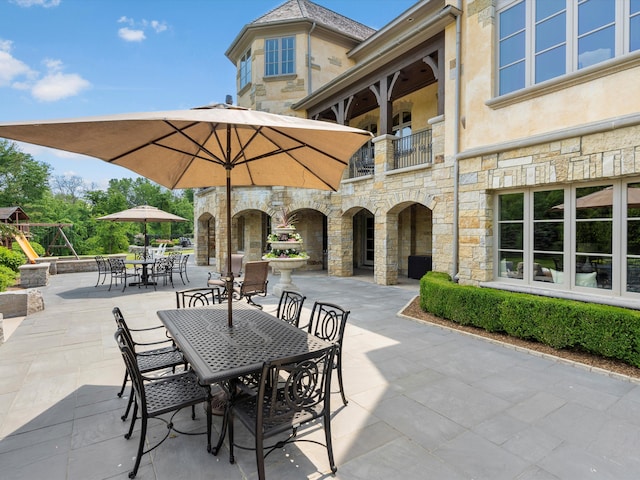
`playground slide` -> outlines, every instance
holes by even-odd
[[[27,257],[30,263],[34,264],[39,257],[30,244],[26,238],[22,233],[14,235],[16,240]]]

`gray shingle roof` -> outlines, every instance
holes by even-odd
[[[289,20],[304,19],[315,22],[328,28],[345,34],[359,40],[364,40],[375,33],[376,30],[348,18],[333,11],[307,0],[289,0],[257,19],[250,24],[254,25]]]

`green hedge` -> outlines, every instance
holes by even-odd
[[[640,368],[640,311],[604,305],[470,286],[455,284],[447,273],[429,272],[420,280],[420,305],[423,310],[463,325],[470,325],[494,332],[503,332],[517,338],[536,341],[558,349],[577,349],[605,357],[617,359]]]

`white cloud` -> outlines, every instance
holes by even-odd
[[[32,78],[36,73],[28,65],[12,56],[11,52],[12,42],[7,40],[0,39],[0,87],[11,86],[12,84],[17,87],[21,84],[16,79],[20,77]]]
[[[78,74],[65,74],[61,72],[54,72],[48,74],[44,77],[36,82],[31,91],[33,96],[40,101],[49,102],[60,100],[69,97],[77,95],[82,91],[90,87],[90,83]]]
[[[22,7],[41,6],[45,8],[55,7],[60,6],[61,0],[12,0],[12,2]]]
[[[142,30],[135,30],[124,27],[120,29],[119,28],[118,33],[119,37],[126,41],[131,42],[141,42],[147,38]]]
[[[116,23],[128,25],[127,27],[123,27],[118,30],[118,36],[122,39],[128,42],[140,42],[146,39],[145,31],[152,30],[156,33],[159,34],[165,31],[169,28],[166,22],[162,22],[157,20],[153,20],[149,21],[145,19],[140,21],[136,21],[132,18],[125,16],[121,16]]]
[[[152,20],[150,24],[153,29],[154,29],[156,33],[160,33],[167,30],[167,25],[165,22],[161,22],[154,20]]]

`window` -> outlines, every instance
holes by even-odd
[[[246,53],[241,57],[240,62],[239,75],[240,73],[240,89],[244,88],[247,85],[252,82],[251,57],[251,49],[248,49]]]
[[[608,184],[584,186],[547,190],[529,190],[522,192],[499,195],[497,201],[497,278],[551,288],[574,289],[597,289],[615,294],[640,293],[640,183],[612,182]]]
[[[287,75],[295,73],[295,37],[282,37],[284,38],[268,39],[265,42],[265,76]]]
[[[640,49],[640,0],[525,0],[515,1],[503,0],[498,2],[500,9],[498,13],[498,94],[502,95],[579,70]]]

